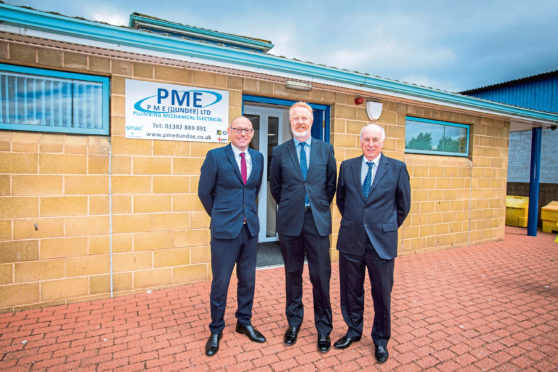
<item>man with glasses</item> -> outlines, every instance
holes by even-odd
[[[277,227],[281,250],[285,266],[286,286],[286,315],[288,322],[288,327],[284,335],[284,343],[289,346],[295,344],[303,319],[304,312],[302,298],[302,277],[305,255],[307,259],[309,274],[313,289],[313,301],[315,326],[318,332],[317,349],[323,353],[328,352],[331,344],[329,336],[332,329],[332,317],[329,288],[331,273],[330,251],[331,217],[330,205],[335,194],[336,182],[336,162],[332,145],[310,137],[313,120],[312,108],[306,103],[297,101],[289,110],[291,128],[294,138],[278,146],[273,149],[270,173],[270,182],[271,192],[278,205],[277,216]]]
[[[229,282],[235,263],[238,282],[237,291],[236,332],[246,335],[251,341],[261,343],[266,341],[265,337],[251,325],[252,309],[255,284],[255,273],[257,249],[257,240],[259,229],[256,200],[262,182],[263,166],[263,154],[248,147],[254,133],[250,120],[242,116],[232,120],[229,131],[231,141],[229,145],[211,150],[207,154],[202,166],[198,189],[198,196],[206,211],[210,215],[212,278],[210,298],[211,322],[209,326],[211,334],[206,344],[206,355],[211,356],[217,353],[225,324],[224,320]]]

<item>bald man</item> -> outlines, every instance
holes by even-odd
[[[219,351],[219,344],[225,324],[224,320],[229,282],[235,263],[238,282],[237,291],[236,332],[246,335],[251,341],[261,343],[266,341],[265,337],[251,325],[252,309],[255,286],[255,273],[259,224],[256,199],[262,183],[263,167],[263,154],[248,147],[254,133],[250,120],[245,117],[238,117],[231,122],[229,133],[231,141],[229,145],[209,151],[202,166],[198,190],[198,197],[211,218],[211,260],[213,277],[210,296],[211,322],[209,326],[211,334],[206,343],[206,356],[213,356]]]

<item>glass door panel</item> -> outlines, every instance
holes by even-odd
[[[264,157],[264,169],[262,186],[258,196],[258,215],[260,223],[260,231],[258,239],[259,242],[269,242],[278,240],[278,236],[276,230],[276,213],[277,205],[271,194],[269,182],[270,177],[269,172],[273,148],[284,141],[284,123],[288,123],[288,109],[284,109],[254,106],[244,106],[244,115],[251,121],[255,131],[250,147],[262,153]]]

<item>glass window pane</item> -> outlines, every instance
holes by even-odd
[[[267,176],[269,182],[270,179],[270,169],[272,153],[273,148],[278,145],[279,123],[279,117],[268,116],[268,148],[267,152],[268,156],[267,162],[268,166]]]
[[[260,135],[260,116],[258,115],[251,115],[245,114],[244,116],[248,118],[251,122],[254,130],[254,134],[250,143],[249,147],[258,151],[260,151],[259,137]]]
[[[465,128],[454,127],[446,126],[444,137],[440,141],[438,145],[438,150],[446,152],[463,152],[463,149],[466,132]]]
[[[453,155],[468,156],[468,129],[466,125],[408,117],[406,123],[406,152],[425,153],[447,155]]]
[[[0,64],[0,128],[7,129],[41,131],[50,131],[74,133],[86,133],[94,131],[95,135],[108,133],[108,108],[103,107],[106,101],[102,98],[108,95],[108,78],[103,78],[91,76],[92,81],[87,81],[88,76],[77,74],[44,70],[44,76],[39,75],[43,70]],[[34,71],[28,75],[22,71]],[[74,76],[80,77],[75,80]]]

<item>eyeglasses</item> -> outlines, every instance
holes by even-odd
[[[235,128],[232,127],[230,128],[235,134],[239,134],[243,133],[250,134],[254,131],[253,128]]]

